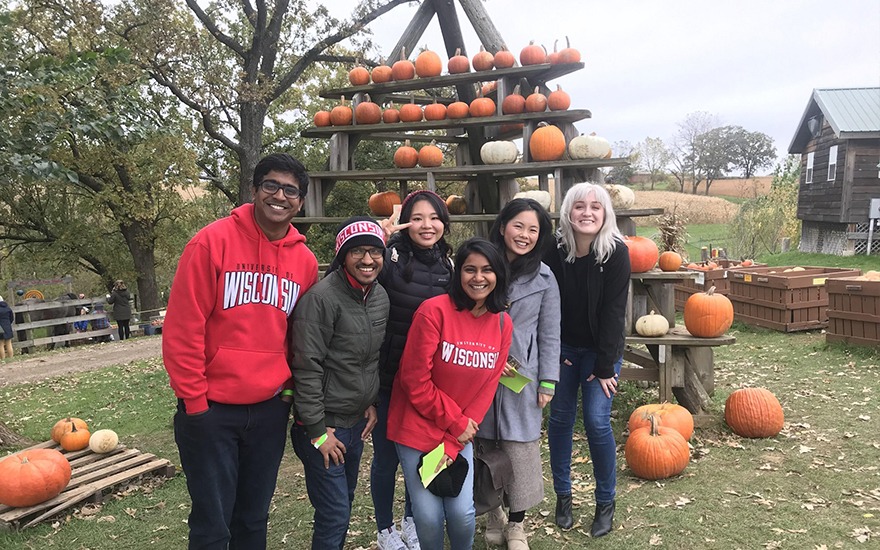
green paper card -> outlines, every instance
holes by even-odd
[[[419,473],[424,487],[427,487],[438,474],[448,466],[444,463],[438,472],[437,469],[438,465],[443,459],[445,452],[445,446],[442,441],[436,448],[425,455],[422,460],[422,465],[419,469]]]
[[[525,386],[533,380],[519,373],[518,371],[514,370],[515,376],[511,377],[502,375],[500,379],[500,383],[516,393],[520,393]]]

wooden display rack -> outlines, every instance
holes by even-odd
[[[105,454],[97,454],[88,449],[72,452],[65,452],[53,441],[47,441],[25,449],[55,449],[63,453],[70,463],[72,471],[71,480],[63,492],[54,498],[30,507],[15,508],[0,504],[0,529],[11,530],[18,530],[27,528],[67,512],[74,507],[84,502],[101,502],[105,493],[124,483],[145,475],[159,475],[168,478],[174,477],[176,469],[169,460],[120,445],[115,450]]]

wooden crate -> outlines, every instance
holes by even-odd
[[[104,454],[97,454],[88,449],[72,452],[65,452],[52,440],[34,446],[29,449],[49,448],[58,450],[63,453],[70,463],[72,471],[71,480],[63,492],[55,498],[30,507],[15,508],[0,504],[0,529],[23,529],[67,512],[75,506],[83,502],[100,502],[105,492],[141,476],[150,475],[159,475],[169,478],[175,476],[175,467],[166,459],[159,458],[154,455],[120,445],[112,452]]]
[[[674,291],[675,309],[683,312],[684,305],[688,298],[695,293],[704,292],[714,286],[716,293],[727,295],[729,291],[729,269],[738,270],[741,262],[737,260],[716,259],[715,262],[721,269],[704,270],[682,267],[682,271],[693,272],[697,274],[697,279],[685,279],[675,284]],[[754,264],[749,267],[763,267],[767,264]]]
[[[858,276],[861,270],[846,268],[807,267],[800,271],[785,272],[790,266],[776,266],[778,267],[744,268],[730,272],[729,278],[730,286],[728,297],[733,304],[736,319],[749,324],[787,332],[824,328],[828,325],[826,280],[834,278]]]
[[[826,341],[872,346],[880,346],[880,281],[868,281],[847,277],[828,280],[826,286],[829,300],[827,312],[829,322],[826,334]]]

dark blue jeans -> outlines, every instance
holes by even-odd
[[[189,549],[265,549],[269,506],[276,486],[277,475],[286,442],[286,432],[291,405],[275,397],[269,400],[251,405],[231,405],[209,402],[210,408],[203,414],[192,416],[185,414],[183,402],[179,401],[174,420],[175,437],[192,504],[189,520]]]
[[[585,348],[577,348],[561,344],[560,379],[553,399],[548,424],[548,437],[554,489],[557,494],[571,494],[571,463],[573,432],[578,404],[578,393],[582,394],[583,419],[596,482],[595,499],[598,504],[608,504],[614,500],[616,492],[616,446],[610,420],[611,407],[613,398],[606,397],[597,379],[586,382],[593,373],[597,356],[595,351]],[[619,376],[622,363],[622,356],[614,365],[616,375]],[[566,365],[567,359],[572,365]]]
[[[303,463],[307,490],[312,505],[315,510],[312,541],[312,550],[343,549],[350,521],[351,508],[354,498],[363,446],[361,435],[366,425],[366,418],[351,428],[336,428],[335,436],[345,447],[344,463],[335,465],[331,459],[329,468],[325,468],[323,456],[313,445],[304,427],[296,424],[291,428],[291,439],[295,453]]]
[[[393,505],[399,460],[395,443],[387,439],[387,422],[391,391],[380,389],[378,396],[378,402],[377,413],[378,421],[372,432],[372,439],[374,451],[371,466],[370,487],[377,527],[379,531],[387,529],[394,523]],[[412,517],[413,513],[409,492],[404,483],[405,506],[404,511],[404,517]]]

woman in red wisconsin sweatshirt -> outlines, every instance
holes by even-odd
[[[443,550],[444,533],[448,532],[452,549],[467,549],[473,546],[475,523],[473,496],[473,440],[478,426],[492,402],[496,388],[506,362],[512,334],[512,322],[504,311],[508,278],[507,266],[497,248],[483,238],[473,238],[462,244],[456,254],[454,276],[449,294],[428,299],[416,311],[393,387],[388,420],[388,438],[396,443],[406,483],[412,499],[414,518],[422,550]],[[444,461],[450,465],[460,454],[467,464],[467,474],[456,497],[437,497],[422,484],[418,469],[421,456],[443,443]]]

